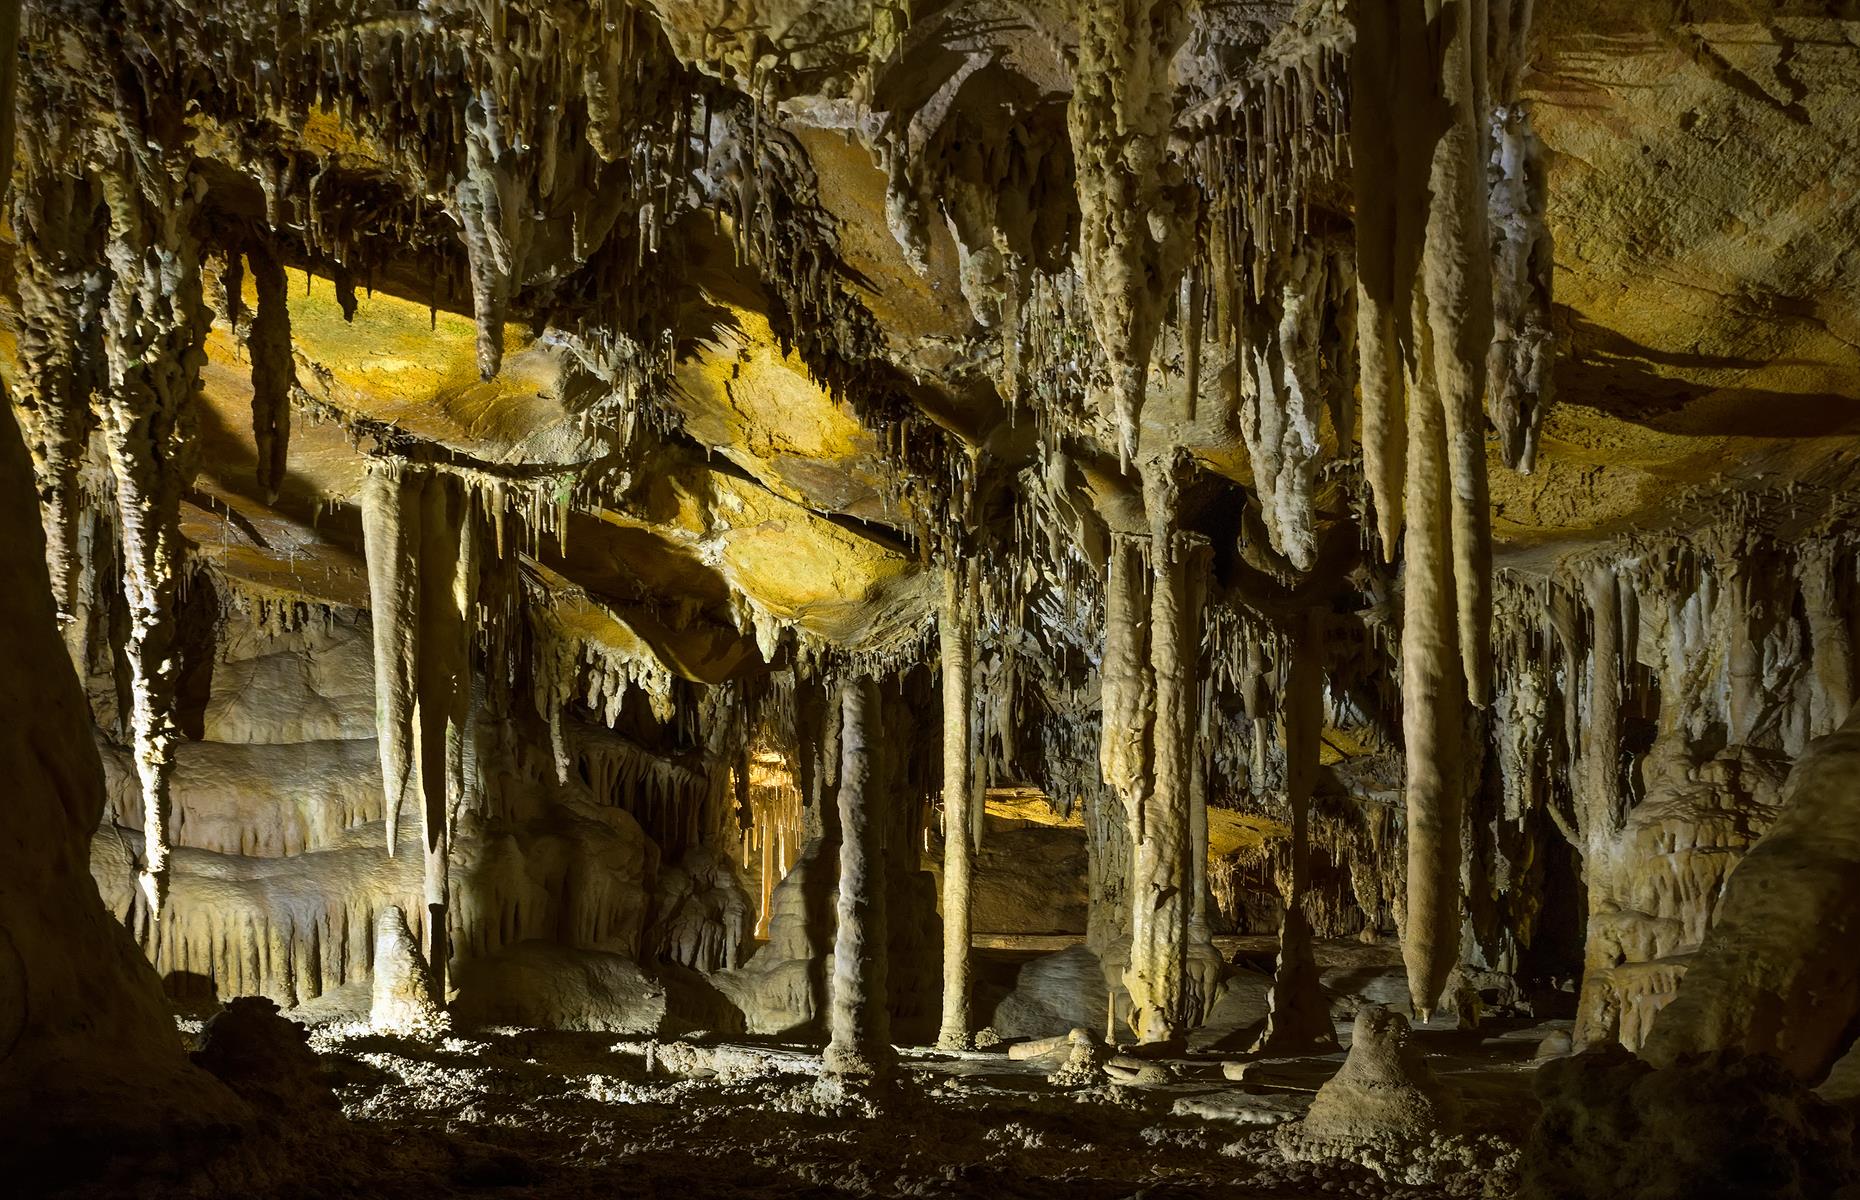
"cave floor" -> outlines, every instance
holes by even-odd
[[[1390,1183],[1355,1162],[1288,1163],[1276,1150],[1268,1123],[1297,1115],[1344,1056],[1262,1060],[1241,1084],[1224,1079],[1221,1065],[1240,1056],[1209,1054],[1167,1060],[1176,1079],[1168,1084],[1065,1089],[1046,1080],[1058,1059],[1013,1061],[1001,1050],[952,1055],[921,1048],[901,1050],[901,1084],[884,1098],[828,1100],[817,1089],[818,1053],[802,1047],[743,1039],[676,1044],[601,1034],[492,1029],[430,1043],[376,1035],[357,1025],[328,1024],[312,1031],[312,1044],[333,1077],[346,1121],[344,1166],[314,1194],[765,1197],[913,1196],[1068,1197],[1456,1197],[1507,1195],[1517,1147],[1536,1110],[1529,1091],[1532,1052],[1553,1025],[1493,1021],[1475,1034],[1437,1027],[1416,1030],[1437,1072],[1460,1097],[1470,1137],[1458,1148],[1390,1171]]]

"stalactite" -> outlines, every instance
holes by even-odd
[[[450,838],[457,807],[466,794],[466,743],[472,691],[470,657],[478,605],[476,503],[461,478],[422,464],[385,456],[371,460],[363,498],[364,539],[369,569],[375,660],[375,685],[389,853],[396,852],[399,809],[409,794],[420,798],[423,836],[423,932],[432,976],[429,982],[435,1002],[444,1003],[447,947]]]
[[[103,200],[96,177],[75,166],[77,136],[51,72],[29,71],[25,80],[26,99],[19,137],[21,176],[12,207],[19,314],[20,379],[14,397],[33,460],[46,536],[47,560],[60,624],[75,662],[84,662],[84,623],[80,621],[81,535],[85,505],[79,474],[94,421],[91,404],[103,358],[101,311],[105,289]]]
[[[1319,744],[1324,718],[1322,660],[1326,614],[1315,606],[1306,613],[1303,629],[1291,640],[1285,692],[1281,708],[1282,736],[1287,762],[1286,797],[1291,816],[1290,881],[1280,928],[1279,949],[1266,1026],[1255,1049],[1267,1054],[1325,1052],[1336,1048],[1335,1030],[1319,979],[1307,910],[1311,873],[1310,810],[1319,764]]]
[[[1413,266],[1402,236],[1402,208],[1408,197],[1381,203],[1368,199],[1412,183],[1409,173],[1398,171],[1396,127],[1404,82],[1401,62],[1419,48],[1401,39],[1409,26],[1402,19],[1404,4],[1359,1],[1355,6],[1357,32],[1352,64],[1351,155],[1357,204],[1356,219],[1358,290],[1357,306],[1364,469],[1373,496],[1380,544],[1392,562],[1405,516],[1402,493],[1406,469],[1406,425],[1399,333],[1405,326]]]
[[[255,242],[246,250],[257,292],[257,306],[247,334],[246,343],[252,366],[252,417],[257,456],[257,479],[269,503],[275,504],[286,475],[291,417],[291,396],[296,383],[285,272],[268,247]]]
[[[1487,1],[1404,0],[1397,4],[1357,4],[1352,142],[1358,192],[1359,349],[1363,384],[1365,469],[1374,497],[1385,553],[1395,552],[1395,533],[1406,525],[1403,645],[1403,700],[1410,821],[1410,852],[1404,949],[1416,1011],[1430,1012],[1457,957],[1459,820],[1463,803],[1460,747],[1465,701],[1484,707],[1491,695],[1491,550],[1482,405],[1493,333],[1493,292],[1487,224]],[[1405,459],[1401,498],[1395,496],[1396,467]]]
[[[975,780],[972,752],[975,564],[959,561],[945,566],[944,597],[939,629],[943,704],[943,762],[942,785],[944,859],[943,894],[943,997],[938,1046],[953,1049],[968,1048],[973,1034],[970,1006],[971,879],[975,849],[976,815],[981,793]]]
[[[1420,372],[1408,380],[1406,519],[1406,562],[1403,570],[1402,707],[1407,784],[1408,838],[1407,896],[1403,951],[1415,1013],[1427,1018],[1458,961],[1460,922],[1459,867],[1463,802],[1461,752],[1464,720],[1465,684],[1452,597],[1451,526],[1445,421],[1431,384],[1427,334],[1423,330]]]
[[[159,141],[135,132],[139,150],[103,180],[111,220],[106,255],[113,275],[104,309],[105,383],[101,425],[115,483],[124,561],[124,587],[130,613],[128,657],[133,685],[132,729],[144,800],[147,838],[142,884],[157,915],[167,888],[169,786],[176,729],[173,712],[179,667],[175,644],[176,589],[181,563],[180,498],[191,481],[194,443],[194,409],[209,318],[202,300],[198,248],[190,228],[198,197],[187,165],[162,159]]]
[[[477,542],[472,499],[456,476],[434,473],[425,480],[420,527],[418,638],[416,648],[418,690],[416,747],[422,802],[424,860],[423,883],[432,996],[436,1003],[445,1003],[450,845],[456,807],[465,794],[465,742],[472,684],[470,655],[477,598]]]
[[[1078,9],[1079,50],[1068,117],[1081,213],[1080,253],[1089,315],[1113,376],[1109,398],[1121,460],[1134,462],[1152,349],[1167,305],[1187,262],[1194,193],[1184,183],[1180,166],[1166,153],[1173,112],[1170,64],[1187,30],[1188,5],[1181,0],[1090,0]]]
[[[855,678],[842,685],[838,798],[840,826],[840,866],[834,958],[828,1013],[829,1042],[825,1052],[825,1068],[836,1077],[857,1081],[887,1074],[892,1066],[887,999],[887,926],[881,792],[873,787],[875,745],[880,706],[877,685],[868,678]]]
[[[1429,185],[1431,198],[1420,270],[1435,382],[1445,421],[1451,489],[1451,531],[1460,646],[1471,702],[1483,708],[1490,699],[1491,545],[1483,412],[1487,354],[1492,341],[1492,286],[1485,189],[1485,0],[1428,1],[1436,37],[1444,39],[1440,72],[1441,97],[1449,108],[1451,122],[1434,146]]]
[[[1493,259],[1494,333],[1487,363],[1489,407],[1505,459],[1515,469],[1528,475],[1534,466],[1540,428],[1552,398],[1555,336],[1551,325],[1553,246],[1547,219],[1548,175],[1542,146],[1535,133],[1529,106],[1520,98],[1522,73],[1526,65],[1534,0],[1487,0],[1491,57],[1489,76],[1492,144],[1488,208],[1495,249]]]
[[[1273,547],[1301,571],[1311,567],[1316,549],[1314,498],[1320,452],[1320,420],[1326,392],[1319,377],[1320,337],[1326,330],[1327,259],[1321,251],[1306,248],[1290,255],[1281,267],[1275,267],[1279,293],[1265,312],[1277,311],[1276,323],[1267,314],[1246,340],[1241,352],[1249,359],[1241,373],[1241,428],[1255,476],[1262,515]]]
[[[370,459],[361,503],[371,605],[378,738],[385,800],[387,849],[393,855],[398,841],[397,828],[401,806],[415,784],[415,732],[418,660],[420,511],[417,484],[421,470],[403,459],[386,456]]]

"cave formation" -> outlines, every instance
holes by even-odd
[[[1859,1196],[1860,710],[1860,20],[1849,5],[1747,0],[279,0],[0,0],[0,280],[0,766],[14,783],[0,873],[0,1192],[79,1196],[543,1194],[858,1195]]]

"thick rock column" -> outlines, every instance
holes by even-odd
[[[1577,818],[1590,923],[1574,1042],[1579,1049],[1613,1040],[1616,1032],[1597,1018],[1603,1010],[1594,993],[1599,983],[1599,972],[1615,965],[1615,951],[1594,916],[1615,899],[1625,810],[1619,780],[1621,725],[1621,679],[1623,647],[1619,579],[1611,565],[1596,565],[1584,580],[1585,601],[1590,612],[1590,674],[1588,704],[1583,715],[1576,766]]]
[[[974,618],[973,567],[954,563],[945,571],[945,594],[939,632],[941,656],[943,717],[943,996],[938,1045],[948,1049],[966,1048],[972,1043],[973,1026],[970,1001],[971,899],[977,793],[972,755]]]
[[[1191,845],[1197,670],[1200,651],[1200,575],[1206,548],[1177,529],[1177,485],[1171,465],[1155,462],[1146,472],[1146,501],[1151,520],[1150,676],[1155,682],[1150,786],[1140,792],[1132,821],[1131,952],[1124,979],[1133,1001],[1135,1027],[1142,1042],[1161,1042],[1181,1037],[1201,1016],[1218,980],[1219,960],[1207,943],[1191,946],[1189,937],[1198,882],[1191,876],[1199,856]]]
[[[838,807],[840,822],[840,870],[833,972],[829,990],[828,1019],[829,1040],[824,1057],[828,1074],[846,1081],[867,1081],[889,1074],[895,1054],[890,1044],[886,988],[887,931],[881,822],[876,811],[881,799],[874,791],[874,736],[878,729],[880,707],[876,684],[868,678],[847,680],[842,689]]]

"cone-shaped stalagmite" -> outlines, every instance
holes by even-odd
[[[938,1044],[946,1048],[968,1047],[973,1034],[970,1001],[971,884],[974,854],[972,809],[977,800],[971,744],[973,718],[974,566],[959,562],[946,568],[944,601],[939,630],[943,699],[943,807],[944,865],[943,888],[943,1002]]]
[[[1286,786],[1292,826],[1291,894],[1287,898],[1280,933],[1280,945],[1266,1026],[1256,1049],[1270,1054],[1336,1049],[1337,1041],[1329,1006],[1320,985],[1310,922],[1304,906],[1310,881],[1310,806],[1318,772],[1320,738],[1324,716],[1322,646],[1325,613],[1314,607],[1306,615],[1303,630],[1288,642],[1289,662],[1281,715],[1286,762]]]
[[[838,799],[841,846],[834,963],[828,998],[828,1040],[824,1065],[834,1077],[860,1081],[888,1074],[892,1063],[886,983],[886,947],[887,935],[882,827],[877,810],[882,800],[872,785],[875,775],[873,762],[880,707],[876,684],[866,677],[847,680],[842,689]]]

